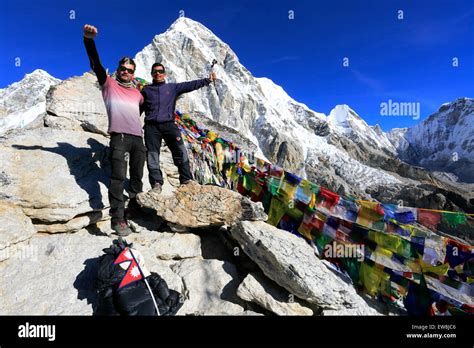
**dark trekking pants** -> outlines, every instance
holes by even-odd
[[[111,173],[109,190],[110,214],[112,218],[111,225],[124,220],[124,197],[123,193],[127,172],[127,160],[129,163],[130,180],[128,190],[131,201],[135,201],[136,194],[142,192],[143,187],[142,184],[143,171],[146,153],[146,149],[143,143],[143,137],[119,133],[112,133],[110,141],[110,151]]]
[[[175,122],[171,120],[171,122],[160,123],[152,122],[146,122],[144,129],[145,129],[145,142],[147,150],[147,166],[149,173],[149,178],[152,188],[155,183],[163,184],[163,179],[162,172],[160,168],[160,151],[162,139],[164,139],[166,144],[170,150],[172,154],[174,164],[178,167],[180,184],[192,179],[186,147],[182,138],[181,132]]]

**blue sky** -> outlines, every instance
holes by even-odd
[[[336,104],[348,104],[371,125],[379,123],[385,131],[395,127],[413,126],[437,110],[442,103],[452,101],[459,97],[474,97],[474,0],[351,0],[311,1],[307,0],[245,1],[178,0],[170,1],[125,1],[35,0],[2,0],[0,43],[2,48],[0,82],[0,89],[18,80],[38,67],[62,79],[90,70],[82,41],[82,26],[86,23],[97,25],[100,33],[99,52],[105,67],[115,68],[117,60],[124,55],[133,56],[149,43],[155,35],[165,31],[184,10],[185,16],[202,23],[228,44],[238,56],[242,64],[258,77],[268,77],[281,86],[295,99],[306,104],[313,110],[327,114]],[[421,119],[416,121],[411,117],[389,117],[380,115],[380,103],[389,101],[420,103]],[[349,67],[342,66],[344,57],[349,58]],[[458,58],[458,67],[453,67],[453,57]],[[16,57],[21,58],[21,66],[15,66]],[[398,19],[399,10],[403,10],[403,20]],[[70,19],[70,10],[75,11],[75,19]],[[294,11],[294,19],[289,19],[289,11]]]

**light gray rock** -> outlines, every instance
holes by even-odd
[[[239,298],[235,294],[240,281],[237,271],[234,265],[228,262],[216,260],[187,259],[171,266],[173,271],[182,277],[185,295],[186,299],[183,306],[178,313],[178,315],[238,315],[243,313],[244,309]]]
[[[137,195],[137,200],[139,204],[145,207],[155,209],[158,215],[169,222],[186,227],[198,228],[203,227],[231,224],[242,219],[251,220],[266,220],[267,216],[264,212],[263,206],[260,202],[256,203],[234,191],[215,186],[205,185],[201,185],[192,180],[188,185],[184,185],[178,188],[170,197],[163,194],[156,194],[152,192],[142,193]]]
[[[154,251],[157,257],[164,260],[175,259],[180,259],[197,257],[201,256],[201,246],[200,237],[196,235],[188,233],[168,233],[164,232],[160,234],[160,238],[151,245],[150,246]]]
[[[48,127],[60,129],[75,130],[75,131],[86,130],[90,132],[107,135],[108,119],[104,103],[98,84],[96,76],[90,73],[86,73],[82,76],[72,77],[63,81],[49,90],[46,99],[46,109],[48,114],[45,118],[45,123]]]
[[[10,257],[14,251],[12,247],[16,244],[31,238],[36,232],[36,231],[30,219],[23,213],[22,209],[10,202],[2,200],[0,200],[0,262]]]
[[[93,290],[94,281],[97,270],[97,259],[102,253],[102,249],[108,247],[112,241],[107,237],[93,236],[84,231],[73,234],[43,235],[37,234],[22,245],[24,251],[0,263],[0,272],[2,281],[0,283],[0,315],[90,315],[93,311],[92,305],[95,300],[95,294]]]
[[[10,258],[0,263],[0,276],[2,280],[0,284],[0,315],[91,315],[96,301],[96,295],[94,287],[98,264],[98,257],[103,254],[102,249],[109,247],[112,243],[112,239],[106,236],[95,236],[84,230],[71,234],[37,234],[25,242],[17,244],[16,253],[12,254]],[[133,247],[140,252],[145,259],[145,266],[151,272],[156,272],[166,281],[169,288],[182,292],[183,284],[180,277],[174,273],[166,262],[158,260],[148,244],[142,245],[136,242]]]
[[[249,302],[253,302],[266,309],[278,315],[313,315],[313,311],[309,308],[305,307],[294,301],[294,300],[287,291],[281,288],[260,273],[250,273],[240,285],[237,291],[237,295],[242,299]]]
[[[33,219],[51,223],[66,222],[78,216],[95,211],[103,210],[109,206],[107,187],[108,178],[104,167],[106,162],[107,138],[91,133],[39,128],[12,136],[0,143],[0,151],[2,155],[2,185],[0,185],[0,199],[6,199],[22,207],[26,215]]]
[[[76,232],[80,230],[85,227],[89,226],[103,220],[109,220],[108,209],[106,210],[96,211],[89,213],[84,214],[74,218],[70,220],[65,223],[49,224],[35,224],[35,228],[38,232],[53,233],[57,233]]]
[[[127,238],[128,241],[145,246],[158,258],[163,260],[180,259],[199,257],[201,256],[201,244],[200,237],[191,233],[174,233],[150,231],[142,227],[138,227],[134,222],[130,222],[138,233],[131,234]]]
[[[325,310],[330,310],[331,314],[374,315],[379,313],[372,308],[358,295],[353,287],[346,283],[333,273],[315,256],[314,251],[303,239],[265,223],[258,221],[242,221],[234,225],[231,229],[231,234],[241,246],[243,250],[262,270],[264,274],[295,296],[314,304]]]

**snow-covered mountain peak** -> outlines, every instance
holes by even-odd
[[[58,79],[50,75],[47,71],[40,69],[35,69],[34,71],[28,74],[25,74],[23,80],[32,78],[39,79],[45,79],[50,80],[59,81]]]
[[[335,132],[348,137],[356,141],[358,140],[370,143],[373,146],[393,153],[395,150],[393,146],[387,137],[386,133],[382,131],[379,125],[374,127],[369,125],[352,109],[348,105],[344,104],[342,105],[338,105],[332,109],[327,119],[331,129]]]
[[[10,85],[4,89],[0,89],[0,109],[1,113],[6,114],[13,113],[29,109],[41,102],[45,102],[45,96],[50,87],[60,82],[60,80],[52,76],[42,69],[37,69],[32,72],[24,75],[23,79]]]
[[[208,36],[215,36],[210,30],[200,23],[189,18],[185,17],[179,17],[176,21],[172,23],[165,33],[176,32],[181,32],[189,37],[195,36],[199,37]]]
[[[210,72],[210,66],[213,60],[217,60],[215,71],[222,74],[226,67],[231,67],[231,64],[238,62],[238,58],[228,45],[221,40],[207,28],[200,23],[185,17],[180,17],[163,33],[156,35],[151,43],[135,56],[135,60],[137,64],[136,76],[151,80],[150,72],[150,68],[153,63],[158,62],[164,64],[168,74],[168,81],[171,82],[202,77]],[[187,66],[183,66],[180,61],[181,55],[185,55],[188,62]],[[198,64],[191,65],[188,61],[191,56]]]
[[[41,114],[45,112],[46,104],[46,94],[50,87],[60,82],[60,80],[52,76],[42,69],[37,69],[32,72],[25,75],[23,79],[10,85],[4,89],[0,89],[0,134],[14,128],[20,128],[24,127],[33,121]]]
[[[337,128],[344,133],[350,133],[354,127],[361,128],[359,127],[364,125],[356,122],[360,120],[365,123],[348,105],[344,104],[342,105],[336,105],[331,111],[328,117],[328,122],[333,126]]]

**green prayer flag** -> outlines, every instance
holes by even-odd
[[[466,215],[462,213],[444,213],[443,211],[442,216],[442,221],[446,223],[451,227],[456,227],[467,222]]]

